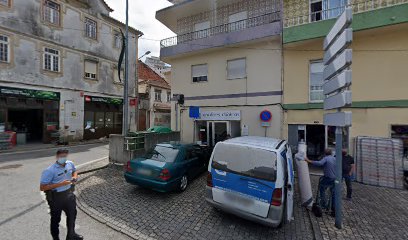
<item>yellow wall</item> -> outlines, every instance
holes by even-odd
[[[395,100],[408,99],[407,91],[408,87],[408,24],[401,24],[397,25],[364,31],[354,33],[354,39],[352,47],[353,51],[353,63],[352,65],[353,77],[352,89],[353,93],[353,101],[364,101]],[[308,103],[309,97],[309,61],[314,60],[322,59],[323,52],[319,51],[322,47],[322,43],[323,39],[318,39],[287,45],[285,46],[284,59],[285,66],[284,81],[284,104],[303,103]]]
[[[178,56],[167,61],[172,65],[172,80],[171,85],[173,94],[183,94],[187,97],[236,94],[265,92],[276,91],[282,91],[281,76],[281,45],[279,37],[255,43],[235,45],[234,47],[230,47],[215,49],[210,49],[191,55]],[[273,114],[273,118],[272,127],[268,129],[267,136],[281,138],[282,109],[280,106],[282,95],[273,96],[230,98],[224,98],[200,100],[186,100],[185,104],[186,108],[183,112],[181,121],[179,117],[179,131],[182,124],[182,137],[183,141],[193,141],[193,122],[188,115],[188,106],[200,106],[202,110],[212,110],[216,111],[229,110],[241,110],[241,124],[248,124],[250,135],[264,136],[265,131],[260,122],[259,115],[262,110],[269,109]],[[239,58],[246,57],[247,71],[247,78],[230,80],[227,79],[227,60]],[[204,64],[208,63],[208,82],[196,83],[192,83],[191,70],[191,66],[197,64]],[[172,108],[172,128],[176,130],[176,119],[175,104],[173,101]]]

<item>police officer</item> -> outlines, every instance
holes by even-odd
[[[67,217],[67,240],[81,240],[83,237],[75,233],[75,222],[77,213],[76,206],[76,198],[73,192],[73,184],[77,181],[78,175],[73,162],[67,160],[68,154],[69,153],[67,149],[61,149],[56,152],[56,162],[43,171],[41,178],[40,189],[46,193],[48,203],[50,208],[51,220],[50,226],[51,234],[54,240],[59,240],[59,226],[62,211],[64,211]]]

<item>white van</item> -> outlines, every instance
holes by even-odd
[[[279,226],[284,222],[293,220],[293,214],[294,177],[293,168],[293,163],[291,151],[286,141],[263,137],[240,137],[217,143],[212,154],[209,165],[208,170],[206,193],[206,201],[216,208],[234,214],[243,218],[269,226],[275,227]]]

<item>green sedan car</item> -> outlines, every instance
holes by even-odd
[[[167,192],[176,190],[181,192],[186,189],[190,181],[207,169],[208,163],[211,154],[210,149],[194,144],[168,143],[156,144],[144,157],[137,158],[132,160],[127,163],[126,170],[124,176],[128,183],[162,192]]]

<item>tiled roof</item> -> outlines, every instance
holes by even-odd
[[[151,85],[160,87],[168,89],[172,88],[171,87],[167,81],[147,65],[141,61],[139,61],[138,68],[138,75],[140,82],[138,83],[145,83]]]

